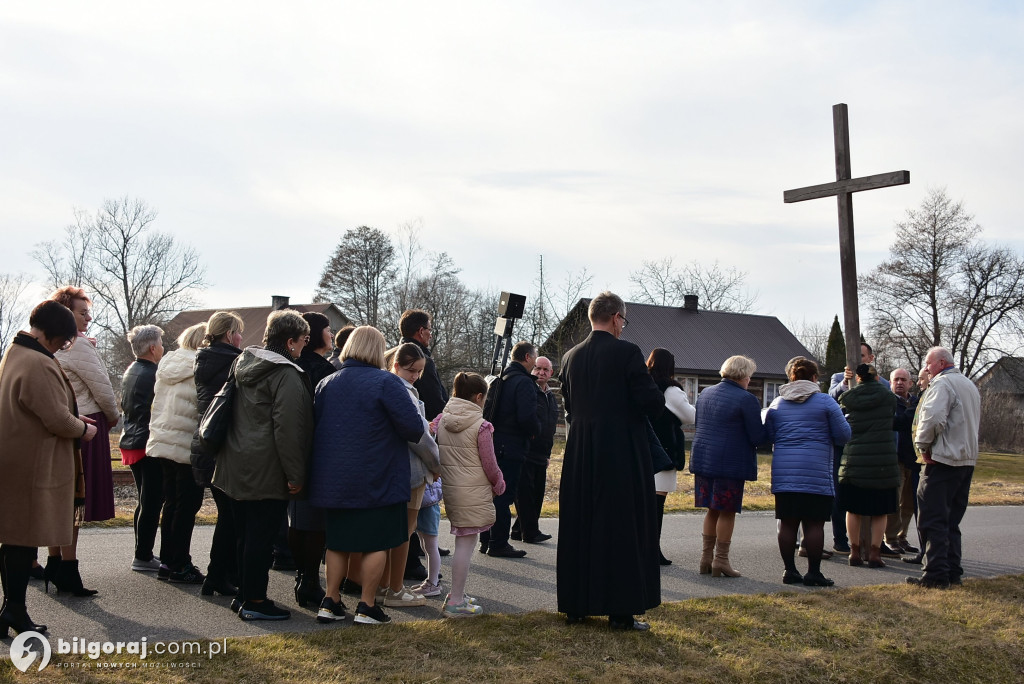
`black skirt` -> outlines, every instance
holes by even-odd
[[[800,492],[780,492],[775,495],[775,519],[794,518],[809,521],[830,521],[834,498],[830,496]]]
[[[395,504],[378,508],[362,509],[326,509],[326,545],[329,550],[344,552],[371,552],[391,549],[400,545],[409,538],[407,512],[407,502],[403,501]]]
[[[898,508],[899,500],[897,488],[879,489],[869,489],[846,483],[839,482],[838,491],[840,508],[856,515],[879,516],[895,513]]]

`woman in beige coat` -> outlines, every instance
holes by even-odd
[[[75,454],[78,441],[87,442],[97,436],[96,426],[87,418],[79,417],[71,383],[54,357],[54,353],[75,343],[77,332],[74,315],[64,305],[47,300],[31,311],[29,332],[19,332],[0,362],[0,485],[0,572],[3,580],[4,598],[0,616],[0,627],[5,637],[10,630],[44,632],[47,626],[35,624],[27,614],[26,591],[32,561],[39,546],[63,546],[71,544],[73,538],[76,479]]]

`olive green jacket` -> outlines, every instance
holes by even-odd
[[[232,424],[224,445],[217,455],[213,484],[236,500],[289,499],[288,483],[304,486],[311,451],[314,419],[312,398],[305,372],[298,366],[279,354],[256,347],[249,347],[238,357],[234,369],[237,388],[232,411]]]

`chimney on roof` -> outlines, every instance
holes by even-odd
[[[274,295],[272,298],[272,310],[276,311],[288,308],[289,304],[289,297],[287,296]]]
[[[686,310],[697,311],[698,307],[698,296],[690,294],[684,296],[684,304],[683,308]]]

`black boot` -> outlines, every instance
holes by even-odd
[[[316,573],[306,570],[297,573],[294,593],[296,602],[299,606],[304,608],[311,603],[314,609],[318,609],[325,596],[325,592],[320,583],[318,568]]]
[[[56,579],[61,561],[61,555],[57,555],[55,556],[48,556],[46,565],[44,569],[44,593],[48,593],[48,588],[50,583],[54,583],[56,586]]]
[[[658,534],[659,542],[661,537],[664,513],[664,508],[667,496],[663,495],[656,495],[658,500]],[[667,559],[661,551],[659,543],[659,562],[661,566],[667,566],[672,564],[671,560]]]
[[[71,592],[73,596],[80,597],[88,597],[99,593],[95,590],[85,589],[79,571],[79,563],[77,559],[75,560],[62,560],[58,568],[57,575],[53,582],[56,586],[58,591],[66,591]]]
[[[27,614],[26,596],[32,559],[36,548],[12,546],[4,544],[0,546],[0,576],[4,592],[3,606],[0,610],[0,627],[3,637],[7,637],[11,628],[17,633],[28,631],[46,632],[47,626],[34,623]]]

